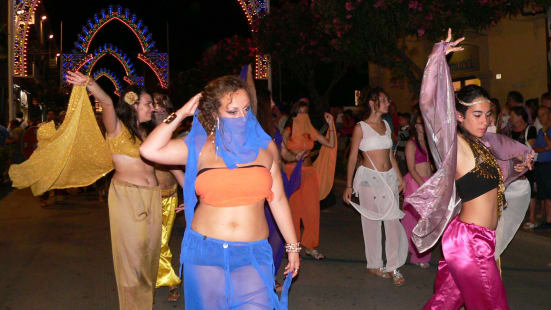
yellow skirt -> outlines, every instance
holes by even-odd
[[[177,275],[174,270],[171,263],[172,259],[172,254],[169,245],[171,234],[176,213],[174,209],[178,206],[177,185],[170,189],[161,190],[162,202],[162,231],[161,248],[159,266],[156,284],[156,288],[163,286],[176,286],[180,284],[181,280]]]

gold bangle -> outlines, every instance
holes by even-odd
[[[177,116],[178,115],[174,112],[173,112],[162,121],[163,123],[168,124],[172,122]]]
[[[87,80],[86,81],[85,86],[90,86],[91,81],[91,77],[89,76],[87,76]]]

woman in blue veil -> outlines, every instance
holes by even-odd
[[[153,131],[140,148],[141,155],[151,161],[168,165],[186,165],[184,194],[186,229],[182,243],[181,261],[183,268],[185,302],[188,309],[231,309],[253,305],[259,309],[287,309],[287,293],[293,276],[297,276],[300,264],[299,255],[300,248],[294,229],[281,175],[279,150],[269,135],[265,133],[251,111],[250,97],[244,83],[236,76],[224,76],[208,83],[202,92],[194,97],[180,109],[168,117]],[[269,231],[264,211],[264,201],[269,201],[270,210],[284,239],[289,261],[285,268],[286,278],[280,300],[274,292],[274,265],[271,248],[267,240]],[[172,133],[185,118],[190,116],[194,117],[191,131],[185,139],[171,139]]]

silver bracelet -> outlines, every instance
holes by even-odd
[[[300,247],[300,242],[295,242],[297,243],[286,243],[285,245],[285,249],[287,253],[300,253],[300,252],[302,249],[301,245]]]

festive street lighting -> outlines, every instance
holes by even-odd
[[[44,15],[41,17],[40,24],[40,43],[42,46],[43,42],[43,23],[47,18],[48,17]]]

